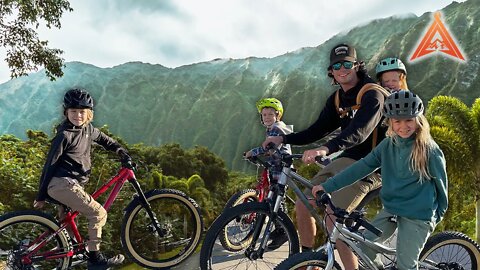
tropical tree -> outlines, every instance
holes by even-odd
[[[59,56],[64,52],[59,49],[53,49],[48,47],[48,41],[39,39],[37,31],[40,25],[40,22],[44,22],[45,26],[49,28],[54,27],[61,28],[60,18],[66,10],[69,12],[73,11],[68,1],[64,0],[45,0],[41,1],[23,0],[0,0],[0,34],[0,47],[4,47],[7,51],[6,61],[10,69],[12,79],[13,78],[25,75],[33,71],[37,71],[39,66],[44,66],[46,75],[52,80],[63,75],[62,67],[64,66],[64,60]]]
[[[226,168],[224,160],[219,157],[213,153],[203,146],[196,146],[187,152],[193,157],[192,161],[195,173],[200,175],[204,181],[206,188],[213,191],[217,191],[223,188],[228,181],[228,172]]]
[[[480,99],[476,99],[471,108],[469,108],[457,98],[446,96],[437,96],[430,101],[428,106],[427,117],[431,126],[431,134],[444,152],[447,162],[447,171],[450,183],[449,186],[449,209],[445,218],[444,226],[446,229],[460,226],[460,228],[468,233],[469,227],[472,228],[469,224],[474,224],[476,241],[480,241]]]

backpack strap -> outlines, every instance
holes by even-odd
[[[364,93],[368,91],[373,90],[378,91],[383,94],[385,98],[389,96],[390,94],[390,92],[386,89],[379,85],[375,83],[367,83],[362,87],[357,95],[356,101],[356,105],[352,106],[353,107],[356,109],[360,108],[362,98]]]
[[[335,93],[334,102],[337,113],[339,114],[342,119],[345,116],[342,113],[343,110],[340,108],[340,104],[339,93],[340,89],[338,89]]]
[[[365,93],[366,92],[372,90],[378,91],[384,95],[386,97],[390,96],[390,92],[376,83],[366,83],[360,90],[357,95],[356,100],[356,104],[350,107],[345,108],[341,108],[340,105],[340,89],[336,90],[334,101],[337,112],[339,114],[341,118],[345,117],[347,113],[354,110],[358,110],[361,106],[361,102],[362,98]]]
[[[340,89],[337,90],[335,94],[335,100],[334,98],[335,105],[337,112],[341,118],[345,117],[348,113],[352,111],[357,110],[361,107],[361,102],[362,98],[365,93],[366,92],[372,90],[378,91],[383,94],[385,98],[389,96],[390,92],[386,89],[379,85],[375,83],[366,83],[360,90],[357,95],[356,100],[356,104],[350,107],[344,108],[340,108],[340,96],[339,98],[340,92],[339,94]],[[372,150],[376,146],[377,142],[378,134],[378,128],[376,127],[373,132]]]

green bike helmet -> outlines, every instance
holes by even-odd
[[[397,58],[386,58],[377,63],[377,64],[375,69],[377,78],[379,78],[381,74],[387,71],[397,70],[402,71],[406,76],[407,74],[406,68],[405,66],[401,60]]]
[[[284,109],[283,111],[283,106],[282,104],[278,99],[274,98],[265,98],[256,102],[256,106],[258,110],[259,113],[261,114],[262,109],[268,107],[275,109],[278,113],[278,118],[281,119]]]
[[[424,109],[423,103],[421,99],[415,94],[408,90],[403,90],[403,89],[390,95],[385,101],[384,105],[383,114],[388,118],[405,119],[417,117],[423,113]]]

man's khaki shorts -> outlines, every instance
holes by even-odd
[[[360,180],[352,184],[332,193],[332,201],[335,206],[346,209],[349,212],[355,209],[360,203],[367,193],[380,187],[381,187],[381,177],[376,173],[372,173],[365,179]],[[356,160],[344,157],[341,157],[334,160],[314,176],[311,181],[313,184],[317,185],[324,182],[329,178],[337,174],[349,166],[353,164]],[[304,194],[310,199],[314,199],[310,189],[305,189]]]

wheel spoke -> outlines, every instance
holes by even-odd
[[[268,244],[272,241],[269,239],[265,249],[262,253],[261,245],[263,239],[268,236],[265,233],[268,222],[268,207],[264,207],[262,203],[255,203],[255,202],[240,205],[229,209],[222,214],[209,229],[202,247],[200,263],[202,269],[272,269],[291,254],[295,253],[299,251],[298,237],[293,224],[289,221],[284,221],[289,218],[282,212],[274,223],[272,230],[282,228],[287,236],[287,241],[274,250],[268,249]],[[256,242],[253,242],[253,230],[257,224],[261,226],[259,238]],[[226,233],[228,237],[229,243],[237,244],[235,249],[226,248],[222,240]],[[255,216],[255,219],[250,219],[249,223],[245,223],[245,217]],[[259,220],[263,220],[262,224],[258,224]]]
[[[11,213],[7,215],[0,220],[0,266],[3,265],[10,269],[67,269],[71,258],[65,257],[54,259],[48,258],[56,254],[63,253],[68,250],[68,244],[65,235],[61,233],[41,245],[35,253],[29,254],[25,257],[28,248],[42,240],[38,237],[47,232],[52,232],[59,227],[53,228],[43,222],[53,223],[41,216]],[[32,261],[30,265],[24,265],[29,260],[23,258],[28,258]]]
[[[198,243],[203,224],[196,204],[191,202],[185,195],[171,190],[166,192],[162,191],[147,198],[151,208],[164,234],[162,237],[158,234],[146,209],[138,205],[130,212],[126,214],[126,218],[124,222],[122,236],[122,243],[127,250],[129,256],[136,262],[141,265],[155,268],[170,267],[178,263],[192,253]]]

